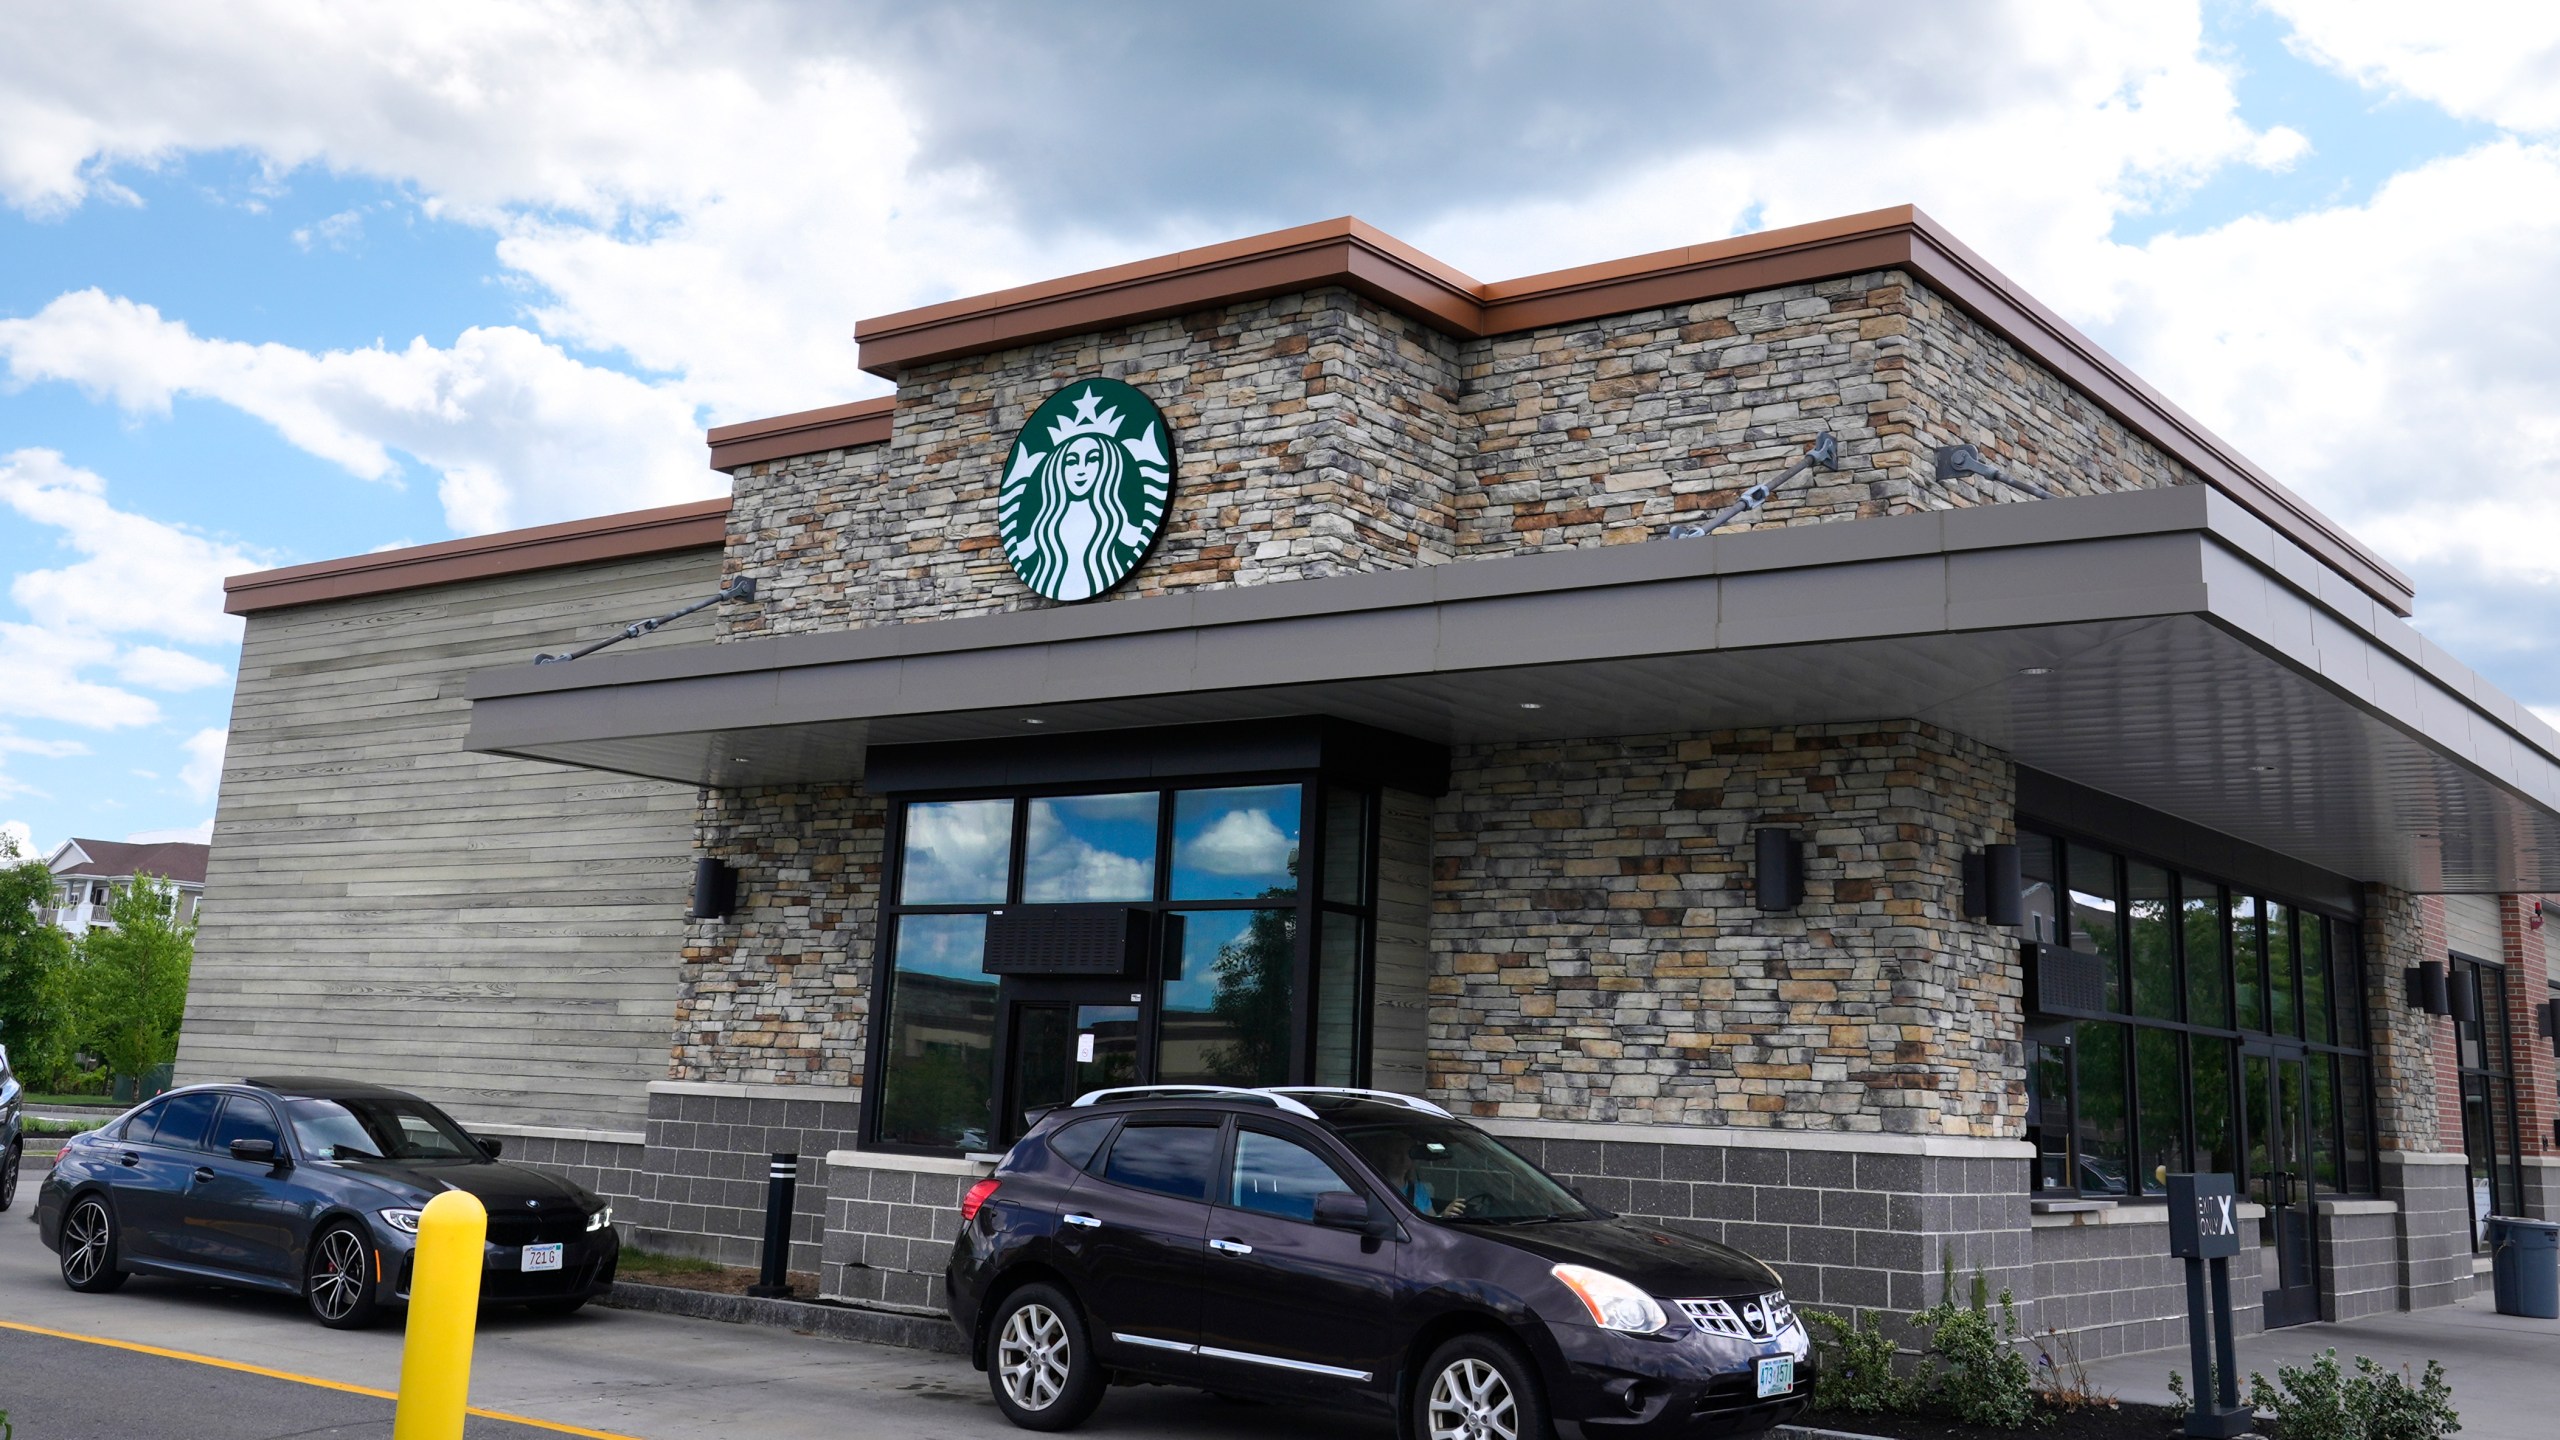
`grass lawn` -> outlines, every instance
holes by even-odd
[[[105,1094],[40,1094],[31,1092],[23,1096],[23,1103],[36,1106],[101,1107],[124,1109]]]
[[[23,1133],[31,1137],[42,1136],[59,1136],[66,1137],[99,1128],[107,1123],[107,1119],[71,1121],[57,1121],[28,1116],[23,1122]]]

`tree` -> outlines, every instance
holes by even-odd
[[[73,962],[70,943],[61,930],[40,920],[37,908],[50,904],[55,881],[42,861],[21,857],[13,837],[0,832],[0,1046],[7,1046],[13,1066],[36,1088],[50,1087],[70,1065],[72,1052],[67,987]]]
[[[74,990],[79,1006],[77,1031],[85,1048],[98,1056],[115,1076],[141,1077],[174,1059],[185,1007],[195,934],[193,921],[178,921],[176,888],[155,877],[141,876],[113,896],[109,913],[113,928],[92,928],[79,943]]]

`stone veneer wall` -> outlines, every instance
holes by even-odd
[[[759,603],[724,611],[724,637],[841,629],[1050,605],[1020,585],[995,542],[995,494],[1014,435],[1048,394],[1080,377],[1109,376],[1143,389],[1166,416],[1178,465],[1177,496],[1156,547],[1119,595],[1157,594],[1210,585],[1245,585],[1439,562],[1453,554],[1453,493],[1461,464],[1454,340],[1347,291],[1330,289],[1254,301],[920,367],[902,377],[888,443],[743,467],[735,472],[727,571],[758,578]]]
[[[887,807],[851,785],[704,791],[697,837],[699,851],[730,863],[738,870],[738,909],[724,921],[687,920],[673,1034],[670,1075],[680,1080],[846,1087],[857,1097],[862,1077]]]
[[[1452,758],[1452,787],[1436,811],[1432,1095],[1478,1116],[2015,1138],[2023,1121],[2019,978],[2011,937],[1956,913],[1964,853],[2010,837],[2015,771],[1988,747],[1914,721],[1461,748]],[[1749,878],[1756,827],[1797,828],[1808,844],[1804,904],[1784,915],[1757,911]]]
[[[1935,481],[1935,447],[1962,442],[2054,494],[2086,494],[2193,482],[2195,476],[2040,365],[1902,271],[1860,274],[1475,342],[1461,349],[1461,412],[1476,434],[1468,484],[1458,491],[1465,555],[1645,541],[1669,523],[1721,508],[1793,463],[1820,431],[1831,430],[1843,450],[1838,472],[1817,471],[1771,498],[1752,528],[2019,500],[2019,492],[1977,480]]]

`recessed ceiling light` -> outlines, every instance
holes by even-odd
[[[1524,710],[1538,710],[1543,708],[1542,702],[1520,702],[1518,707]]]
[[[1037,726],[1046,724],[1045,720],[1040,718],[1027,718],[1023,721],[1026,725]]]
[[[2264,775],[2277,773],[2279,767],[2270,763],[2256,763],[2249,767],[2253,773]]]
[[[737,764],[748,764],[752,761],[747,757],[733,757],[732,763]]]
[[[2018,673],[2023,676],[2043,676],[2052,673],[2052,667],[2042,666],[2023,667]]]

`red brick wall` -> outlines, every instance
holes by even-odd
[[[2560,1143],[2554,1143],[2553,1121],[2560,1112],[2560,1099],[2555,1099],[2555,1085],[2560,1085],[2560,1061],[2555,1061],[2551,1040],[2541,1035],[2538,1016],[2550,998],[2547,939],[2550,921],[2538,928],[2532,924],[2535,897],[2501,897],[2501,929],[2509,975],[2509,1028],[2513,1040],[2521,1154],[2529,1157],[2560,1155]]]

